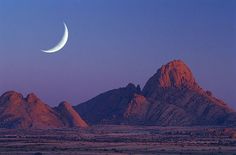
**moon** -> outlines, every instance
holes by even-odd
[[[57,52],[63,48],[64,47],[68,40],[69,32],[68,34],[68,29],[65,23],[64,22],[64,27],[65,31],[64,29],[64,34],[60,42],[54,47],[48,50],[42,50],[43,52],[48,53],[53,53]]]

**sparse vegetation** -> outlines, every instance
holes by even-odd
[[[37,152],[31,154],[35,155],[50,154],[50,155],[59,154],[70,154],[70,155],[83,153],[90,154],[138,154],[159,154],[163,153],[168,154],[206,154],[210,152],[213,154],[231,154],[236,152],[236,139],[231,136],[236,130],[235,128],[213,127],[172,127],[142,126],[128,126],[122,125],[114,126],[112,125],[106,126],[98,125],[100,126],[95,126],[85,129],[60,129],[38,130],[26,129],[28,130],[4,129],[0,129],[0,140],[1,144],[0,153],[5,152],[9,152],[14,155],[15,152],[24,154],[27,152]]]

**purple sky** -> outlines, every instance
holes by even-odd
[[[44,101],[53,107],[63,100],[67,100],[73,105],[78,104],[108,90],[125,86],[130,82],[143,86],[150,76],[162,65],[173,59],[182,59],[189,65],[200,85],[205,89],[211,90],[213,94],[236,108],[236,31],[236,1],[232,0],[68,0],[0,0],[0,70],[1,74],[0,81],[0,93],[10,90],[17,90],[25,95],[30,92],[34,92]],[[58,53],[49,55],[40,51],[42,49],[48,49],[54,46],[60,39],[64,31],[63,22],[67,24],[69,31],[69,40],[65,47]]]

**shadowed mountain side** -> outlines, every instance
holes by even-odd
[[[86,102],[74,107],[86,121],[90,124],[106,123],[113,124],[113,123],[118,124],[122,122],[123,120],[123,116],[128,106],[128,102],[132,99],[134,94],[137,93],[141,93],[140,87],[138,85],[137,87],[131,83],[126,86],[127,87],[116,89],[114,89],[101,94],[94,98]]]
[[[0,98],[0,127],[3,128],[43,128],[41,129],[50,128],[72,127],[71,125],[68,125],[70,120],[64,118],[56,111],[41,101],[37,96],[32,93],[30,94],[25,98],[19,93],[12,91],[11,91],[4,93]],[[73,127],[78,127],[78,125],[74,126]],[[80,125],[84,127],[84,124]]]
[[[86,120],[91,124],[105,123],[114,124],[143,124],[150,125],[173,126],[205,125],[236,125],[236,116],[235,111],[230,108],[222,101],[216,98],[208,91],[204,91],[197,83],[191,71],[186,64],[180,60],[174,60],[161,67],[147,82],[142,92],[139,91],[135,86],[130,84],[126,88],[115,89],[104,93],[84,103],[75,106],[75,108],[82,116]]]

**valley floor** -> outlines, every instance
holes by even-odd
[[[38,130],[30,130],[0,129],[0,154],[6,155],[10,154],[25,155],[23,154],[32,155],[37,153],[39,154],[52,155],[57,154],[74,155],[78,154],[85,155],[99,154],[106,155],[127,155],[156,154],[165,155],[169,154],[173,155],[180,154],[193,154],[191,155],[200,154],[202,155],[207,154],[225,154],[223,155],[232,154],[236,155],[236,128],[212,127],[166,127],[148,126],[144,127],[140,126],[129,126],[121,125],[117,126],[107,125],[95,126],[84,129],[60,129]]]

